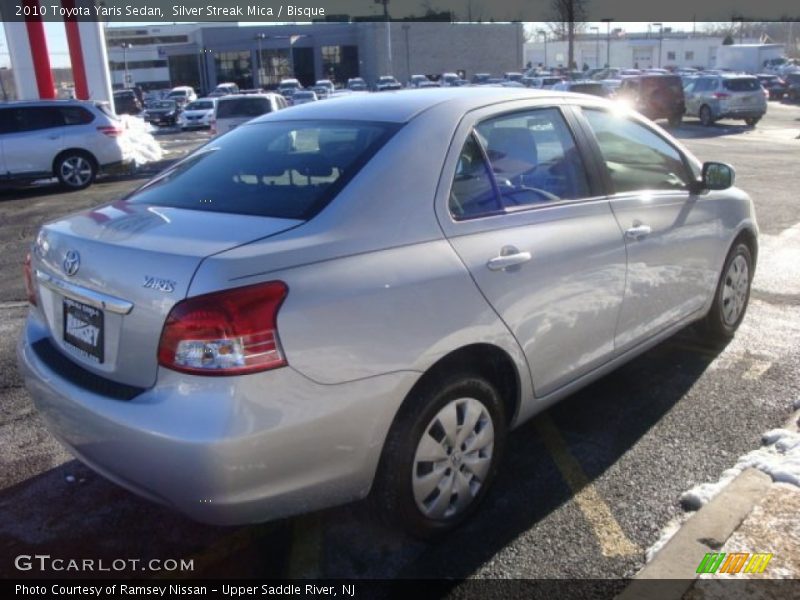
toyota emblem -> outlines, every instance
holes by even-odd
[[[66,252],[66,254],[63,263],[63,269],[66,275],[70,276],[74,276],[78,271],[80,267],[80,256],[78,252],[74,250],[70,250]]]

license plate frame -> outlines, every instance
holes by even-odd
[[[63,322],[62,339],[64,344],[88,360],[97,364],[103,364],[104,360],[105,325],[104,312],[96,307],[80,302],[71,298],[64,297],[62,301],[63,315]]]

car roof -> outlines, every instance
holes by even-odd
[[[576,97],[571,94],[537,90],[531,90],[526,88],[490,87],[437,87],[417,90],[402,90],[377,94],[345,96],[335,102],[304,105],[257,118],[256,121],[271,120],[318,119],[391,122],[400,123],[408,122],[419,114],[433,107],[445,104],[452,108],[453,114],[459,115],[481,107],[505,101],[551,97],[561,98]]]
[[[264,98],[273,98],[281,95],[280,94],[267,92],[268,93],[248,94],[233,94],[222,96],[216,98],[217,102],[224,101],[239,99]]]
[[[86,106],[92,107],[97,105],[97,102],[89,100],[67,99],[35,99],[33,100],[15,100],[4,102],[0,102],[0,108],[11,107],[38,106],[65,106],[69,105]]]

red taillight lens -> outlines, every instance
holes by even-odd
[[[277,313],[288,292],[287,286],[283,282],[276,281],[212,293],[187,299],[175,305],[167,318],[159,343],[158,360],[160,365],[177,371],[205,375],[232,375],[250,373],[281,367],[287,364],[280,346],[277,330]]]
[[[730,97],[730,94],[721,92],[717,92],[713,94],[713,97],[717,99],[722,99]]]
[[[24,261],[23,268],[26,292],[28,302],[36,307],[37,304],[36,292],[33,280],[31,253],[27,253]]]
[[[100,132],[110,137],[118,137],[124,133],[124,129],[114,126],[99,126],[95,129]]]

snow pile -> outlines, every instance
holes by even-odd
[[[782,429],[774,429],[767,432],[762,436],[763,446],[742,456],[733,468],[724,471],[718,482],[701,484],[684,493],[680,498],[681,504],[685,510],[697,510],[715,496],[742,471],[748,468],[756,468],[771,476],[773,481],[788,483],[800,487],[800,433]]]
[[[128,115],[121,115],[120,118],[126,131],[125,135],[121,139],[126,148],[132,156],[137,167],[146,163],[161,160],[163,157],[163,152],[159,144],[150,131],[150,124],[139,118]]]

